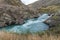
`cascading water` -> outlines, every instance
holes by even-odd
[[[2,31],[3,29],[8,32],[11,32],[20,34],[24,34],[28,33],[28,32],[32,34],[35,33],[43,31],[48,29],[50,27],[46,24],[42,22],[46,21],[48,18],[52,17],[47,14],[43,14],[43,15],[39,17],[35,20],[33,19],[27,20],[25,24],[21,25],[14,25],[13,27],[9,26],[5,28],[3,28],[2,27]]]

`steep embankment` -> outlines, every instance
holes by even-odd
[[[24,19],[27,19],[36,17],[36,14],[38,17],[38,13],[37,15],[36,12],[35,12],[32,10],[31,10],[19,0],[0,0],[0,16],[1,14],[0,19],[0,27],[9,25],[14,24],[20,24],[24,23]]]

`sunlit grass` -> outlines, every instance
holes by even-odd
[[[32,35],[31,34],[23,35],[11,33],[3,32],[5,31],[0,31],[0,40],[60,40],[60,35],[56,36],[58,35],[54,35],[50,34],[49,35],[46,33],[45,32],[43,36],[42,34],[42,36],[38,34]]]
[[[58,12],[56,11],[60,10],[60,6],[52,5],[53,6],[42,7],[38,9],[40,13],[41,12]]]

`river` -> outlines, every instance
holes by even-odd
[[[39,18],[26,20],[24,24],[20,25],[6,26],[8,27],[0,28],[0,29],[6,31],[7,32],[11,32],[21,34],[25,34],[29,33],[33,34],[36,33],[50,29],[49,28],[49,26],[43,22],[46,20],[50,17],[48,14],[42,14],[44,15],[37,17]]]

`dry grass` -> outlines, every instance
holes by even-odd
[[[41,12],[58,12],[56,11],[60,10],[60,6],[53,5],[51,6],[43,7],[38,9],[40,13]]]
[[[42,36],[36,35],[21,35],[8,33],[2,31],[1,33],[0,31],[0,40],[60,40],[60,36],[55,36],[51,35],[49,36],[46,34]]]

